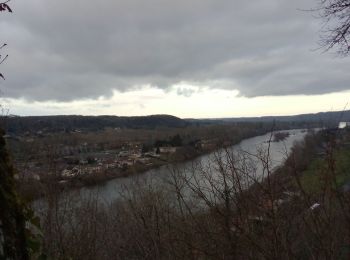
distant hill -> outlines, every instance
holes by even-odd
[[[49,116],[29,116],[25,117],[15,116],[9,116],[5,118],[5,128],[9,133],[22,134],[27,132],[34,133],[41,131],[47,132],[78,131],[99,131],[107,127],[116,128],[151,129],[159,127],[184,127],[192,124],[195,125],[249,123],[268,123],[275,122],[278,128],[284,129],[293,128],[324,127],[334,127],[338,125],[339,121],[350,121],[350,110],[347,111],[323,112],[312,114],[305,114],[290,116],[275,116],[253,117],[226,118],[204,119],[181,119],[177,117],[169,115],[159,115],[124,117],[114,116],[89,116],[71,115]]]
[[[187,119],[189,122],[194,123],[212,124],[219,123],[248,122],[259,122],[266,123],[270,122],[283,123],[294,123],[294,125],[309,126],[309,125],[323,127],[321,126],[330,127],[334,127],[338,125],[339,121],[350,121],[350,109],[345,111],[325,112],[295,115],[291,116],[274,116],[252,117],[225,118],[205,119]]]
[[[60,116],[39,116],[17,117],[13,116],[5,118],[5,126],[7,132],[19,134],[27,132],[32,132],[30,133],[41,131],[49,132],[72,131],[80,130],[85,131],[96,131],[101,130],[107,127],[118,128],[147,128],[147,129],[159,127],[184,127],[190,123],[186,121],[171,115],[159,115],[141,116],[129,117],[107,116],[96,116],[62,115]]]

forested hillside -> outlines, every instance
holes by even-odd
[[[152,129],[158,127],[184,127],[189,123],[175,116],[165,115],[137,116],[133,117],[103,116],[90,116],[68,115],[66,116],[39,116],[17,117],[7,117],[5,121],[7,132],[18,134],[28,132],[32,133],[39,131],[55,132],[80,130],[93,131],[101,130],[107,127],[120,128],[141,128]]]

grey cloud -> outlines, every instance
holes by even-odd
[[[316,3],[312,0],[272,0],[250,1],[238,0],[234,1],[208,0],[175,1],[153,0],[146,1],[126,0],[103,0],[99,1],[81,0],[72,1],[34,0],[22,2],[14,0],[11,4],[15,12],[10,16],[1,16],[0,27],[10,47],[6,50],[11,57],[2,68],[8,79],[0,86],[8,97],[22,97],[32,100],[70,100],[111,95],[113,90],[127,91],[141,85],[148,84],[167,90],[174,84],[181,82],[209,83],[212,88],[238,89],[242,95],[251,96],[326,93],[348,89],[347,83],[350,60],[334,59],[328,54],[312,51],[316,47],[318,29],[321,24],[309,13],[297,9],[307,9]],[[180,89],[178,94],[188,96],[192,94],[185,89]],[[213,84],[217,81],[224,81],[228,84]]]
[[[180,95],[187,97],[190,97],[195,91],[195,90],[187,88],[178,88],[177,90],[177,94]]]

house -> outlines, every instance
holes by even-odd
[[[350,122],[339,122],[338,128],[341,129],[347,128],[350,127]]]
[[[71,170],[65,169],[64,169],[61,174],[62,177],[73,177],[74,175],[74,174]]]
[[[96,173],[98,173],[102,171],[102,167],[100,166],[92,166],[94,167],[89,167],[87,170],[89,174]]]
[[[177,147],[159,147],[160,154],[161,153],[175,153],[177,149]]]
[[[145,164],[148,164],[150,162],[150,158],[138,158],[137,161],[138,162]]]

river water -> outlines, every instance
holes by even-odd
[[[170,176],[170,168],[175,168],[188,173],[193,170],[193,165],[201,165],[202,169],[213,163],[214,157],[221,153],[218,151],[212,153],[201,156],[191,161],[184,162],[171,165],[167,165],[154,169],[149,170],[142,174],[123,178],[117,178],[109,181],[103,185],[81,188],[79,192],[83,196],[89,196],[92,194],[97,194],[99,200],[109,204],[121,196],[121,191],[136,180],[139,181],[152,179],[152,183],[163,182]],[[243,151],[253,158],[257,153],[259,151],[264,151],[266,152],[269,147],[269,153],[270,163],[269,168],[272,169],[283,164],[294,143],[303,140],[303,139],[307,132],[306,130],[297,129],[293,130],[280,131],[283,132],[289,132],[290,134],[285,140],[278,142],[268,142],[271,138],[271,133],[243,140],[238,144],[227,148],[234,153]],[[259,166],[257,161],[257,172],[262,171],[262,165]]]

